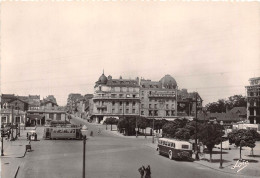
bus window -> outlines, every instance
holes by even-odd
[[[171,143],[171,147],[175,148],[175,143]]]
[[[169,141],[168,144],[169,148],[171,145],[171,143]]]
[[[189,149],[189,145],[182,145],[182,149]]]

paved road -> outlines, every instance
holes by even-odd
[[[227,174],[204,167],[195,163],[175,161],[159,155],[157,153],[154,149],[145,145],[148,140],[142,139],[138,139],[117,137],[104,131],[102,131],[101,135],[97,135],[97,130],[96,126],[88,125],[89,130],[94,130],[94,137],[88,138],[86,146],[86,177],[93,178],[131,178],[140,177],[140,176],[137,170],[141,165],[151,165],[152,178],[185,178],[196,177],[200,178],[231,177],[242,177],[237,175]],[[82,158],[83,144],[81,140],[42,140],[37,142],[32,142],[33,149],[34,151],[27,154],[18,174],[18,178],[44,178],[49,177],[54,178],[58,177],[67,178],[78,178],[82,177]],[[77,123],[82,123],[82,122],[72,118],[72,122]],[[38,128],[39,131],[44,128]]]

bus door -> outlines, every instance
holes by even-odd
[[[46,131],[45,133],[46,135],[46,138],[50,138],[50,128],[46,128],[45,132]]]

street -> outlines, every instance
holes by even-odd
[[[105,131],[102,131],[100,135],[97,134],[97,126],[88,123],[88,129],[94,131],[94,137],[88,137],[86,145],[86,177],[95,178],[101,177],[112,178],[120,177],[121,178],[126,177],[131,178],[136,177],[140,177],[138,170],[139,167],[143,165],[145,166],[150,165],[151,167],[152,177],[156,178],[165,177],[163,178],[180,177],[217,177],[244,177],[238,175],[225,173],[213,170],[200,165],[193,162],[189,162],[170,160],[167,157],[161,156],[152,148],[146,145],[150,140],[143,138],[136,139],[119,137],[112,135]],[[39,134],[40,141],[32,142],[32,152],[28,152],[24,159],[23,163],[18,174],[18,178],[35,178],[56,177],[77,178],[82,177],[82,166],[83,144],[82,140],[42,140]],[[81,121],[76,119],[72,119],[71,122],[77,124],[85,124]],[[36,128],[38,133],[43,132],[43,127]]]

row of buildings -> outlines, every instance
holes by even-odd
[[[103,122],[106,118],[111,117],[117,118],[126,117],[143,116],[147,118],[163,119],[167,119],[169,120],[174,119],[180,116],[194,116],[196,109],[196,101],[199,111],[202,107],[202,99],[197,92],[188,93],[187,89],[179,89],[176,81],[171,75],[165,75],[160,81],[155,81],[136,78],[137,79],[123,79],[120,75],[119,79],[114,79],[109,75],[108,77],[103,73],[95,83],[93,95],[89,94],[83,96],[79,94],[70,94],[67,103],[67,107],[70,112],[82,117],[98,123]]]
[[[70,94],[68,100],[68,107],[72,113],[76,113],[80,117],[99,123],[109,117],[113,117],[117,118],[124,117],[143,116],[147,118],[164,119],[171,120],[180,117],[195,117],[197,107],[197,116],[199,120],[211,120],[216,119],[227,123],[242,122],[250,124],[260,124],[260,88],[260,77],[249,79],[250,85],[246,86],[247,92],[247,107],[236,107],[223,113],[212,113],[206,112],[202,106],[203,101],[200,95],[196,92],[188,92],[187,89],[180,89],[177,84],[176,80],[171,75],[166,75],[158,81],[146,80],[142,78],[130,79],[123,79],[121,76],[117,79],[112,78],[112,76],[107,76],[103,73],[95,83],[94,89],[94,93],[83,96],[79,94]]]
[[[1,112],[0,110],[1,118],[1,123],[5,124],[10,123],[23,124],[27,126],[36,125],[43,125],[47,122],[53,120],[58,120],[65,121],[66,119],[66,111],[60,107],[58,105],[54,96],[52,95],[47,96],[46,98],[40,99],[40,95],[18,96],[17,96],[13,94],[2,94],[1,99]]]

